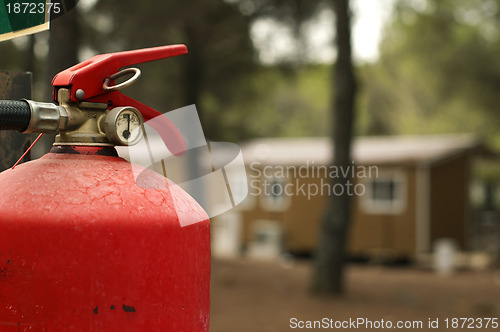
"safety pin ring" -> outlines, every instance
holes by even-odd
[[[103,89],[106,91],[114,91],[119,90],[128,86],[132,84],[140,77],[141,73],[141,71],[137,68],[127,68],[125,69],[120,71],[116,73],[105,79],[104,83],[103,84]],[[119,84],[110,86],[110,82],[130,73],[134,74],[131,78]]]

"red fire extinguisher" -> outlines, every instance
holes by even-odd
[[[139,128],[144,121],[159,116],[158,112],[122,94],[118,90],[136,80],[140,73],[138,69],[126,67],[131,65],[187,53],[184,44],[99,55],[57,74],[53,80],[54,104],[26,101],[0,101],[0,128],[28,132],[59,132],[51,152],[41,158],[0,173],[0,331],[173,331],[208,331],[210,292],[210,246],[208,217],[194,199],[177,186],[169,185],[169,180],[147,169],[140,173],[142,181],[161,184],[157,186],[141,186],[133,174],[130,163],[118,156],[114,146],[133,144],[142,138]],[[177,155],[184,153],[185,144],[181,134],[166,117],[158,130],[170,151]],[[179,218],[194,218],[201,221],[182,227]],[[127,74],[134,75],[122,84],[114,81]],[[181,210],[173,204],[174,200],[184,202]]]

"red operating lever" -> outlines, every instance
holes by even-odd
[[[68,88],[70,92],[69,101],[83,101],[105,103],[111,108],[123,106],[130,106],[140,110],[146,122],[162,114],[161,113],[115,90],[111,91],[103,89],[103,83],[123,67],[180,55],[187,53],[187,47],[183,45],[171,45],[165,46],[128,51],[98,55],[65,70],[57,74],[52,80],[54,101],[57,101],[57,93],[60,88]],[[156,120],[149,123],[160,135],[168,148],[174,155],[182,155],[186,149],[186,144],[180,132],[173,122],[164,115]]]

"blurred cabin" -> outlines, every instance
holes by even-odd
[[[448,239],[454,242],[461,251],[471,250],[473,230],[470,194],[472,166],[475,159],[486,151],[475,136],[464,134],[456,135],[365,137],[355,139],[353,146],[353,164],[341,169],[331,166],[332,144],[328,138],[267,138],[252,140],[242,146],[249,184],[249,195],[243,203],[235,209],[213,219],[214,255],[227,256],[236,255],[243,250],[252,256],[273,256],[281,253],[308,254],[314,251],[320,223],[329,195],[348,194],[353,196],[353,218],[351,226],[348,252],[351,257],[370,258],[415,258],[418,254],[431,252],[434,244],[440,239]],[[354,179],[350,187],[335,185],[333,181],[340,172],[350,172]]]

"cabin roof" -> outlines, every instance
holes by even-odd
[[[478,139],[473,134],[449,134],[445,135],[405,136],[379,136],[355,138],[353,142],[353,161],[358,164],[421,164],[438,162],[466,152],[470,152],[480,147]],[[242,145],[243,157],[247,165],[255,161],[270,165],[300,165],[313,163],[319,165],[331,163],[333,150],[329,137],[316,137],[314,138],[262,138],[249,141]]]

